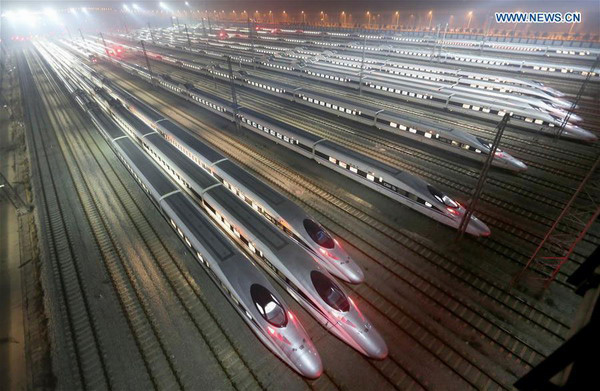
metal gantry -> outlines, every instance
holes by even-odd
[[[599,154],[593,165],[535,250],[522,270],[513,280],[513,285],[523,278],[528,270],[535,271],[545,283],[545,288],[556,278],[561,268],[570,258],[574,250],[584,237],[597,218],[600,213],[600,156]]]
[[[143,40],[140,41],[143,51],[147,65],[148,69],[151,79],[153,78],[153,75],[150,63],[146,50],[145,45]]]
[[[556,133],[556,138],[559,138],[562,134],[566,125],[567,125],[570,118],[575,109],[578,105],[581,98],[584,92],[586,86],[595,70],[598,66],[600,62],[600,55],[598,55],[595,61],[592,65],[585,79],[577,93],[576,97],[563,120],[559,128]]]
[[[231,57],[227,56],[228,69],[229,73],[231,90],[233,107],[234,111],[234,116],[235,120],[236,130],[240,131],[240,126],[238,112],[238,107],[236,91],[233,72],[232,67]]]
[[[363,83],[364,65],[365,58],[366,42],[366,34],[365,34],[363,42],[362,53],[361,64],[360,71],[359,90],[359,95],[363,96],[362,95],[362,87]]]
[[[466,230],[480,198],[483,187],[487,179],[488,173],[491,167],[493,159],[497,150],[505,128],[510,118],[508,114],[505,114],[497,127],[495,137],[491,145],[489,153],[483,167],[477,183],[475,187],[460,224],[458,228],[458,232],[457,239],[461,239],[466,231]]]

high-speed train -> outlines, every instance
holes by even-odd
[[[385,41],[414,46],[430,46],[434,43],[463,50],[468,50],[482,52],[488,51],[494,53],[520,53],[542,57],[584,59],[593,60],[599,53],[598,48],[585,47],[565,46],[497,41],[498,37],[487,37],[483,40],[475,39],[454,39],[437,40],[431,36],[406,36],[401,33],[387,31],[383,33],[372,32],[366,33],[355,33],[339,31],[300,30],[294,29],[280,29],[275,35],[270,29],[259,31],[259,39],[282,39],[293,42],[300,39],[303,43],[316,43],[310,36],[331,36],[337,39],[339,43],[343,43],[345,39],[361,39],[374,40],[380,42]],[[224,28],[228,31],[234,31],[236,28]],[[244,28],[236,30],[246,31]]]
[[[378,109],[367,104],[351,101],[347,99],[311,91],[248,74],[248,72],[235,72],[235,81],[244,86],[324,111],[403,136],[472,159],[480,161],[484,160],[491,150],[490,142],[474,136],[461,130],[430,121],[401,115],[390,110]],[[528,169],[524,163],[502,150],[497,150],[492,165],[518,172]],[[228,79],[229,75],[217,69],[206,70],[223,79]]]
[[[371,76],[376,73],[389,74],[408,77],[415,81],[419,79],[438,82],[445,82],[455,85],[466,86],[487,91],[494,91],[539,99],[543,102],[564,109],[571,109],[572,103],[564,99],[564,95],[558,91],[547,87],[540,83],[533,83],[529,81],[520,81],[520,79],[493,76],[459,70],[454,70],[417,65],[405,68],[398,63],[389,63],[381,61],[378,65],[372,63],[365,66],[366,70],[371,70]],[[334,65],[353,68],[361,68],[361,63],[359,57],[352,61],[344,60],[333,57],[323,57],[323,61]]]
[[[238,111],[242,126],[319,163],[371,188],[427,216],[457,229],[466,211],[465,208],[441,191],[420,178],[327,140],[315,136],[303,130],[267,117],[244,107]],[[171,78],[167,80],[160,75],[154,77],[159,86],[219,115],[234,121],[233,110],[228,102],[218,103],[221,99],[187,84],[180,83]],[[465,231],[476,236],[489,236],[491,230],[480,220],[473,216]],[[147,80],[151,80],[150,75],[141,67],[135,67],[125,64],[121,64],[124,69]]]
[[[245,108],[238,113],[242,126],[254,132],[319,163],[415,210],[437,221],[455,228],[459,226],[462,218],[466,212],[465,208],[443,192],[420,178],[327,140],[315,136],[301,129],[274,120]],[[152,77],[144,67],[119,62],[118,64],[126,71],[158,86],[220,116],[231,121],[235,121],[234,112],[230,102],[198,89],[189,83],[181,83],[168,76],[156,75]],[[490,231],[485,223],[473,216],[467,226],[467,232],[475,236],[490,236]],[[243,120],[242,111],[255,118],[262,118],[260,122]]]
[[[310,91],[290,85],[251,75],[244,71],[234,72],[235,82],[242,86],[276,96],[286,100],[291,101],[334,114],[405,137],[478,161],[484,161],[491,149],[490,142],[457,129],[424,119],[414,118],[387,110],[379,109],[364,103],[353,102],[347,99]],[[165,55],[160,55],[152,53],[152,57],[159,61],[185,68],[203,75],[211,74],[215,77],[224,80],[229,80],[229,73],[218,66],[212,67],[207,67],[195,62]],[[505,151],[497,150],[492,164],[498,167],[518,172],[526,170],[528,166]]]
[[[135,115],[156,130],[194,162],[216,178],[228,189],[242,199],[274,225],[308,251],[331,273],[337,277],[351,283],[361,283],[364,279],[364,273],[333,236],[320,224],[295,203],[247,172],[205,143],[193,136],[186,130],[161,115],[123,89],[92,71],[88,69],[89,75],[99,85],[107,82],[113,97],[117,98]],[[226,107],[223,100],[219,103]]]
[[[507,113],[511,116],[513,124],[525,129],[553,136],[559,135],[564,138],[589,142],[595,141],[597,136],[575,124],[581,117],[575,114],[570,115],[561,132],[557,131],[562,127],[567,114],[566,110],[570,103],[558,97],[549,94],[552,90],[540,85],[536,89],[538,96],[520,96],[528,89],[516,86],[509,89],[504,85],[484,82],[470,83],[469,87],[457,86],[458,82],[451,84],[434,84],[431,79],[407,78],[407,77],[390,80],[390,75],[379,75],[375,73],[368,73],[362,78],[362,82],[369,92],[392,97],[424,105],[461,113],[480,118],[497,122],[499,117]],[[260,60],[261,67],[312,79],[321,80],[346,87],[357,89],[361,79],[353,69],[348,69],[326,63],[306,63],[293,59],[278,56]],[[160,56],[160,59],[192,68],[196,67],[189,62],[167,56]]]
[[[225,187],[238,196],[312,254],[330,273],[350,283],[361,283],[364,279],[363,272],[336,240],[325,228],[298,206],[287,198],[237,165],[205,143],[193,136],[187,131],[163,116],[147,105],[110,81],[104,80],[114,95],[133,113],[147,124],[155,129],[168,141],[180,150],[193,161],[221,182]]]
[[[508,113],[512,119],[512,124],[528,130],[554,136],[558,135],[558,131],[561,127],[565,116],[564,110],[543,104],[537,103],[523,105],[494,95],[490,92],[485,96],[461,92],[457,93],[450,88],[420,85],[411,81],[390,80],[389,78],[366,74],[362,79],[362,83],[368,92],[379,95],[383,95],[419,104],[461,113],[491,121],[498,122],[498,117]],[[340,70],[321,65],[309,64],[299,65],[278,58],[264,61],[261,63],[271,69],[290,74],[301,75],[311,79],[323,80],[330,83],[357,89],[360,78],[355,70]],[[559,136],[569,139],[588,142],[593,142],[597,140],[596,135],[571,122],[567,122]]]
[[[590,71],[590,66],[565,64],[559,62],[553,63],[506,58],[501,58],[490,56],[445,51],[441,53],[430,48],[408,47],[401,47],[392,45],[388,42],[373,44],[369,42],[365,48],[365,52],[394,59],[401,58],[430,60],[443,64],[447,64],[505,71],[513,71],[523,74],[542,76],[548,76],[566,79],[579,80],[586,79]],[[288,37],[279,37],[275,39],[289,45],[301,45],[307,48],[331,48],[339,51],[354,52],[358,53],[363,51],[363,42],[340,42]],[[600,81],[600,73],[596,71],[591,71],[591,81],[596,82]],[[264,36],[256,36],[260,41]],[[557,50],[563,52],[570,50],[564,49]],[[280,51],[287,49],[279,46]],[[375,35],[367,38],[375,39]]]
[[[228,190],[211,175],[202,170],[161,135],[135,116],[107,91],[108,87],[95,86],[92,91],[98,103],[120,125],[143,146],[144,150],[187,192],[198,202],[210,217],[260,265],[270,274],[318,321],[330,332],[361,353],[371,358],[382,359],[386,357],[388,352],[385,341],[353,301],[318,262],[295,242],[260,216],[245,202]],[[88,79],[88,86],[94,84]]]
[[[250,259],[242,253],[232,241],[227,238],[175,184],[164,175],[161,171],[133,141],[116,124],[103,114],[101,110],[85,91],[70,82],[65,69],[53,62],[53,69],[64,74],[62,78],[77,102],[88,114],[142,188],[155,203],[196,259],[241,317],[263,344],[285,363],[300,374],[309,378],[318,378],[322,372],[322,362],[314,345],[299,321],[269,281]]]

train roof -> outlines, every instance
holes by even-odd
[[[142,120],[138,118],[128,110],[124,107],[119,107],[121,108],[116,109],[120,115],[124,117],[132,126],[134,128],[143,135],[155,131],[147,125]]]
[[[107,119],[105,115],[101,111],[100,113],[95,115],[95,116],[101,124],[103,129],[109,138],[112,140],[116,138],[124,136],[125,134],[120,128],[120,127],[113,122]],[[100,108],[96,109],[100,111]]]
[[[195,150],[211,162],[215,162],[226,157],[200,140],[178,125],[169,120],[163,120],[158,124],[163,127],[174,136],[191,148]]]
[[[318,144],[318,149],[321,149],[321,147],[325,147],[339,154],[334,157],[338,157],[340,153],[341,154],[351,159],[351,161],[345,162],[350,164],[352,160],[363,162],[387,174],[393,176],[397,176],[403,172],[398,169],[388,165],[384,163],[355,151],[331,141],[327,140],[322,142]]]
[[[185,225],[191,232],[204,246],[210,252],[212,257],[221,262],[226,261],[237,253],[236,249],[232,243],[224,237],[224,235],[211,223],[204,217],[193,202],[183,193],[178,193],[169,197],[164,201],[171,206]]]
[[[229,108],[231,104],[230,102],[211,93],[204,91],[192,86],[192,87],[188,88],[188,90],[198,95],[204,96],[208,99],[216,102],[220,105]]]
[[[125,138],[115,141],[136,167],[141,170],[143,166],[143,173],[152,187],[161,195],[167,194],[179,189],[178,187],[165,177],[161,169],[154,164],[148,164],[148,156],[129,138]]]
[[[288,91],[292,91],[299,88],[299,87],[284,83],[258,76],[248,74],[246,75],[241,75],[245,78],[250,79],[248,80],[258,81],[268,85],[277,87]]]
[[[262,114],[250,109],[244,108],[240,108],[239,111],[240,114],[246,114],[257,118],[263,121],[271,124],[276,126],[290,134],[295,135],[298,137],[306,139],[310,142],[315,142],[321,140],[322,138],[314,135],[302,129],[296,127]]]
[[[344,108],[349,108],[356,109],[369,114],[374,115],[380,110],[366,104],[345,98],[337,97],[319,92],[314,92],[304,89],[302,89],[299,93],[308,95],[312,95],[313,97],[317,97],[325,99],[329,102],[343,103]]]
[[[115,83],[109,81],[108,83],[110,88],[115,91],[120,95],[125,97],[135,105],[135,109],[140,111],[145,116],[152,120],[154,122],[162,119],[165,117],[160,114],[154,110],[148,107],[145,103],[141,102],[138,98],[129,93],[123,89]]]
[[[227,211],[231,215],[247,227],[252,229],[252,233],[264,241],[273,249],[278,251],[284,248],[288,243],[288,239],[281,231],[253,210],[238,197],[222,186],[220,186],[210,190],[210,194],[214,196],[224,207]]]
[[[159,134],[155,133],[144,138],[152,142],[157,149],[165,156],[173,162],[173,164],[180,168],[184,174],[193,180],[203,189],[213,185],[219,183],[215,178],[201,169],[190,159],[182,153],[174,146],[167,141]]]
[[[273,205],[279,205],[285,202],[287,199],[267,185],[231,161],[227,160],[218,164],[219,168],[226,172],[236,179],[240,183],[268,202]]]

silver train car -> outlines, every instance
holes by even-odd
[[[304,89],[254,76],[249,75],[247,71],[234,72],[236,83],[248,88],[256,90],[310,107],[334,114],[402,136],[441,149],[478,161],[483,161],[491,149],[489,141],[484,140],[462,131],[425,120],[406,117],[388,110],[379,110],[366,104],[352,102],[346,99],[327,95],[322,93],[310,92]],[[209,73],[222,80],[229,80],[229,73],[217,66],[213,67],[205,67],[196,62],[162,55],[161,60],[185,68],[203,75]],[[492,165],[517,172],[521,172],[527,169],[526,165],[503,150],[497,150]]]
[[[105,103],[103,107],[110,112],[119,124],[127,129],[139,139],[144,148],[167,173],[196,199],[210,217],[260,265],[270,274],[318,321],[330,332],[361,353],[371,358],[382,359],[386,357],[388,352],[387,345],[381,336],[352,300],[319,263],[286,235],[266,221],[247,204],[228,190],[210,174],[197,169],[197,165],[185,156],[158,133],[132,114],[103,89],[96,87],[96,93],[106,102],[118,102],[110,106]]]
[[[246,87],[277,96],[317,109],[405,137],[478,161],[483,161],[490,152],[490,142],[479,138],[460,130],[422,119],[406,117],[388,110],[378,109],[365,104],[355,102],[342,98],[314,92],[242,73],[237,73],[236,81],[242,81]],[[527,167],[524,163],[502,150],[497,150],[492,165],[517,172],[525,171]]]
[[[416,176],[399,170],[332,142],[318,137],[250,110],[242,108],[239,112],[243,126],[299,153],[339,173],[363,184],[433,219],[455,228],[459,226],[465,211],[463,207],[438,189]],[[467,227],[467,232],[475,236],[490,236],[490,231],[486,224],[473,216]]]
[[[564,110],[544,104],[538,101],[530,104],[524,104],[517,102],[523,98],[504,99],[504,97],[492,96],[492,93],[477,96],[464,92],[455,92],[450,88],[416,83],[412,80],[391,80],[387,77],[378,76],[373,74],[368,74],[362,79],[367,91],[378,95],[382,95],[441,109],[458,112],[487,120],[497,121],[497,116],[502,116],[507,113],[511,116],[512,124],[531,131],[556,136],[565,116]],[[296,67],[294,71],[282,68],[274,68],[286,73],[300,74],[306,73],[308,78],[319,78],[333,84],[343,85],[352,88],[357,88],[359,80],[355,71],[337,70],[321,65],[310,64],[300,67]],[[568,139],[587,142],[593,142],[597,140],[596,135],[569,121],[559,136]]]
[[[457,229],[466,210],[441,191],[417,177],[406,172],[402,172],[390,166],[331,142],[319,138],[305,131],[268,118],[244,107],[243,111],[256,118],[262,117],[264,125],[254,121],[255,126],[250,122],[244,121],[244,117],[239,114],[243,126],[277,143],[314,160],[324,165],[397,201],[435,220]],[[168,81],[161,77],[156,77],[159,86],[217,114],[234,121],[233,116],[229,116],[225,110],[215,108],[216,104],[209,98],[207,94],[196,89],[190,91],[190,86],[185,86],[173,80]],[[490,236],[490,229],[479,219],[473,216],[467,227],[467,232],[476,236]],[[335,155],[325,158],[317,154],[321,148],[320,143],[339,148],[341,153],[351,155],[349,159],[338,161]],[[130,66],[123,65],[124,69],[130,68],[134,73],[141,76],[141,72]],[[278,123],[275,127],[280,131],[271,130],[268,124]],[[376,176],[379,178],[377,182],[373,180]],[[300,143],[300,138],[305,141]]]
[[[333,236],[319,223],[296,204],[228,159],[208,145],[192,135],[186,130],[166,118],[116,85],[109,83],[110,89],[124,104],[129,110],[158,132],[199,166],[212,175],[230,190],[313,255],[330,273],[347,282],[356,284],[364,281],[364,273]],[[220,107],[225,112],[227,102],[212,97],[220,105],[215,107],[218,112]]]
[[[323,369],[320,356],[310,338],[296,317],[279,294],[252,261],[240,251],[234,243],[226,237],[176,185],[172,183],[135,143],[113,122],[104,117],[97,106],[91,106],[89,96],[81,90],[74,94],[84,110],[90,114],[91,118],[136,180],[154,202],[189,249],[193,256],[215,283],[239,315],[263,344],[281,360],[301,375],[312,379],[320,377]]]

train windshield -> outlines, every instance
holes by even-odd
[[[349,302],[344,292],[332,280],[322,273],[318,271],[311,271],[311,280],[319,295],[328,305],[337,310],[343,312],[347,312],[350,307]]]
[[[334,248],[335,244],[332,238],[325,230],[321,225],[310,219],[305,219],[303,223],[306,230],[309,235],[313,240],[315,242],[321,246],[330,249]]]
[[[276,327],[284,327],[287,323],[287,317],[285,311],[282,306],[278,301],[271,293],[270,291],[261,285],[257,284],[253,284],[250,290],[251,296],[257,309],[263,318],[272,325]]]
[[[449,197],[437,189],[430,185],[427,185],[428,189],[433,196],[440,202],[449,207],[453,208],[457,208],[459,205]]]

